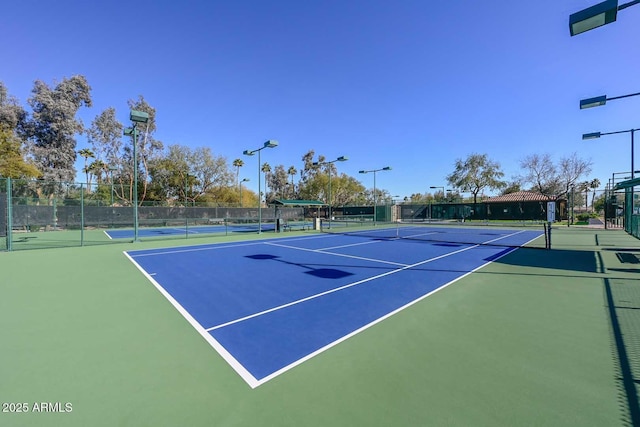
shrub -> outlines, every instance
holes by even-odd
[[[577,220],[583,222],[588,222],[588,221],[591,216],[590,214],[586,213],[581,213],[576,215]]]

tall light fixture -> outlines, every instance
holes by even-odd
[[[248,156],[252,156],[256,153],[258,153],[258,192],[259,214],[259,221],[258,234],[261,234],[262,222],[261,207],[262,209],[261,196],[261,169],[260,171],[261,164],[260,151],[266,148],[274,148],[278,146],[278,142],[274,140],[267,140],[263,145],[263,147],[253,150],[244,150],[243,154]]]
[[[631,179],[634,179],[635,175],[634,174],[635,169],[634,166],[634,133],[640,129],[631,129],[629,130],[617,131],[604,133],[598,132],[583,134],[582,139],[584,140],[588,140],[600,138],[601,136],[608,135],[624,133],[631,133]]]
[[[332,214],[331,188],[331,166],[328,169],[328,194],[329,216],[329,228],[331,228]],[[313,162],[313,166],[329,165],[336,162],[342,162],[348,160],[348,156],[341,156],[336,159],[331,161],[319,162]]]
[[[133,203],[134,231],[134,242],[139,242],[138,233],[138,168],[137,145],[137,139],[138,131],[137,127],[138,123],[148,123],[149,115],[147,112],[135,110],[130,110],[130,119],[133,127],[124,129],[124,136],[133,136],[133,168],[134,172]]]
[[[380,171],[384,171],[391,170],[392,168],[388,166],[382,168],[370,170],[361,170],[358,172],[362,174],[371,173],[371,171],[374,175],[374,214],[373,221],[375,227],[377,219],[377,214],[376,210],[377,204],[376,182],[376,172]]]
[[[607,0],[600,3],[570,15],[569,23],[571,37],[579,34],[616,21],[617,17],[617,12],[626,8],[640,3],[640,0],[635,0],[618,6],[618,0]]]
[[[608,97],[605,95],[603,95],[591,98],[580,100],[580,109],[584,109],[602,106],[606,104],[607,101],[615,100],[635,96],[640,95],[640,92],[621,96],[612,97]]]
[[[442,189],[443,199],[443,201],[446,201],[446,192],[450,192],[452,190],[446,189],[445,191],[445,187],[439,186],[431,186],[428,188],[433,189]]]
[[[250,179],[248,178],[244,178],[240,181],[239,186],[240,203],[240,207],[243,207],[242,190],[242,183],[250,181]]]

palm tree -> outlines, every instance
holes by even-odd
[[[83,149],[78,151],[78,154],[84,158],[84,165],[83,172],[85,172],[86,176],[86,186],[87,184],[86,192],[89,193],[89,187],[90,183],[89,178],[90,174],[90,170],[87,164],[88,158],[95,158],[95,156],[91,149],[85,148]]]
[[[291,176],[291,182],[292,198],[295,194],[294,179],[294,177],[297,173],[297,171],[295,167],[294,166],[290,166],[288,169],[287,173]]]
[[[592,211],[596,193],[596,190],[601,184],[599,179],[595,178],[596,179],[591,180],[589,184],[590,188],[593,190],[592,201],[591,206],[592,204]]]
[[[91,163],[88,167],[89,172],[96,177],[96,180],[97,184],[101,184],[103,181],[102,177],[105,172],[105,170],[107,166],[103,161],[99,160],[95,160],[95,161]]]
[[[266,162],[262,165],[261,170],[265,175],[265,201],[267,200],[267,196],[268,178],[269,174],[271,171],[271,166],[267,163]],[[259,197],[260,199],[260,194]]]
[[[585,181],[581,183],[578,186],[579,189],[585,192],[585,210],[588,211],[588,195],[590,187],[590,183],[589,181]]]
[[[239,184],[239,171],[240,167],[244,166],[244,164],[243,160],[238,158],[233,161],[233,167],[237,168],[236,169],[236,186],[240,185]]]

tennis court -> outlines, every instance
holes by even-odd
[[[72,403],[73,412],[0,412],[0,425],[22,426],[257,425],[300,426],[408,425],[493,426],[640,426],[637,384],[640,370],[640,294],[638,286],[640,247],[638,240],[619,230],[554,227],[552,250],[543,250],[542,236],[514,251],[530,237],[516,231],[541,231],[531,227],[475,226],[438,232],[438,227],[406,228],[354,227],[352,236],[334,222],[336,235],[311,231],[295,233],[240,233],[198,240],[199,246],[182,239],[170,243],[153,238],[136,243],[114,240],[112,244],[1,253],[0,341],[6,351],[0,352],[0,396],[3,403],[33,407],[39,401],[63,408]],[[148,272],[146,277],[122,252],[126,252]],[[237,373],[244,370],[253,387]]]
[[[474,229],[409,227],[383,227],[371,230],[359,230],[351,234],[325,234],[294,238],[125,252],[128,256],[157,288],[247,383],[254,388],[456,281],[462,277],[528,243],[542,237],[539,230]]]

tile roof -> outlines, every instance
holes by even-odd
[[[510,202],[535,201],[551,201],[556,200],[555,197],[550,197],[537,193],[530,192],[524,191],[520,191],[490,198],[484,201],[487,203]]]

